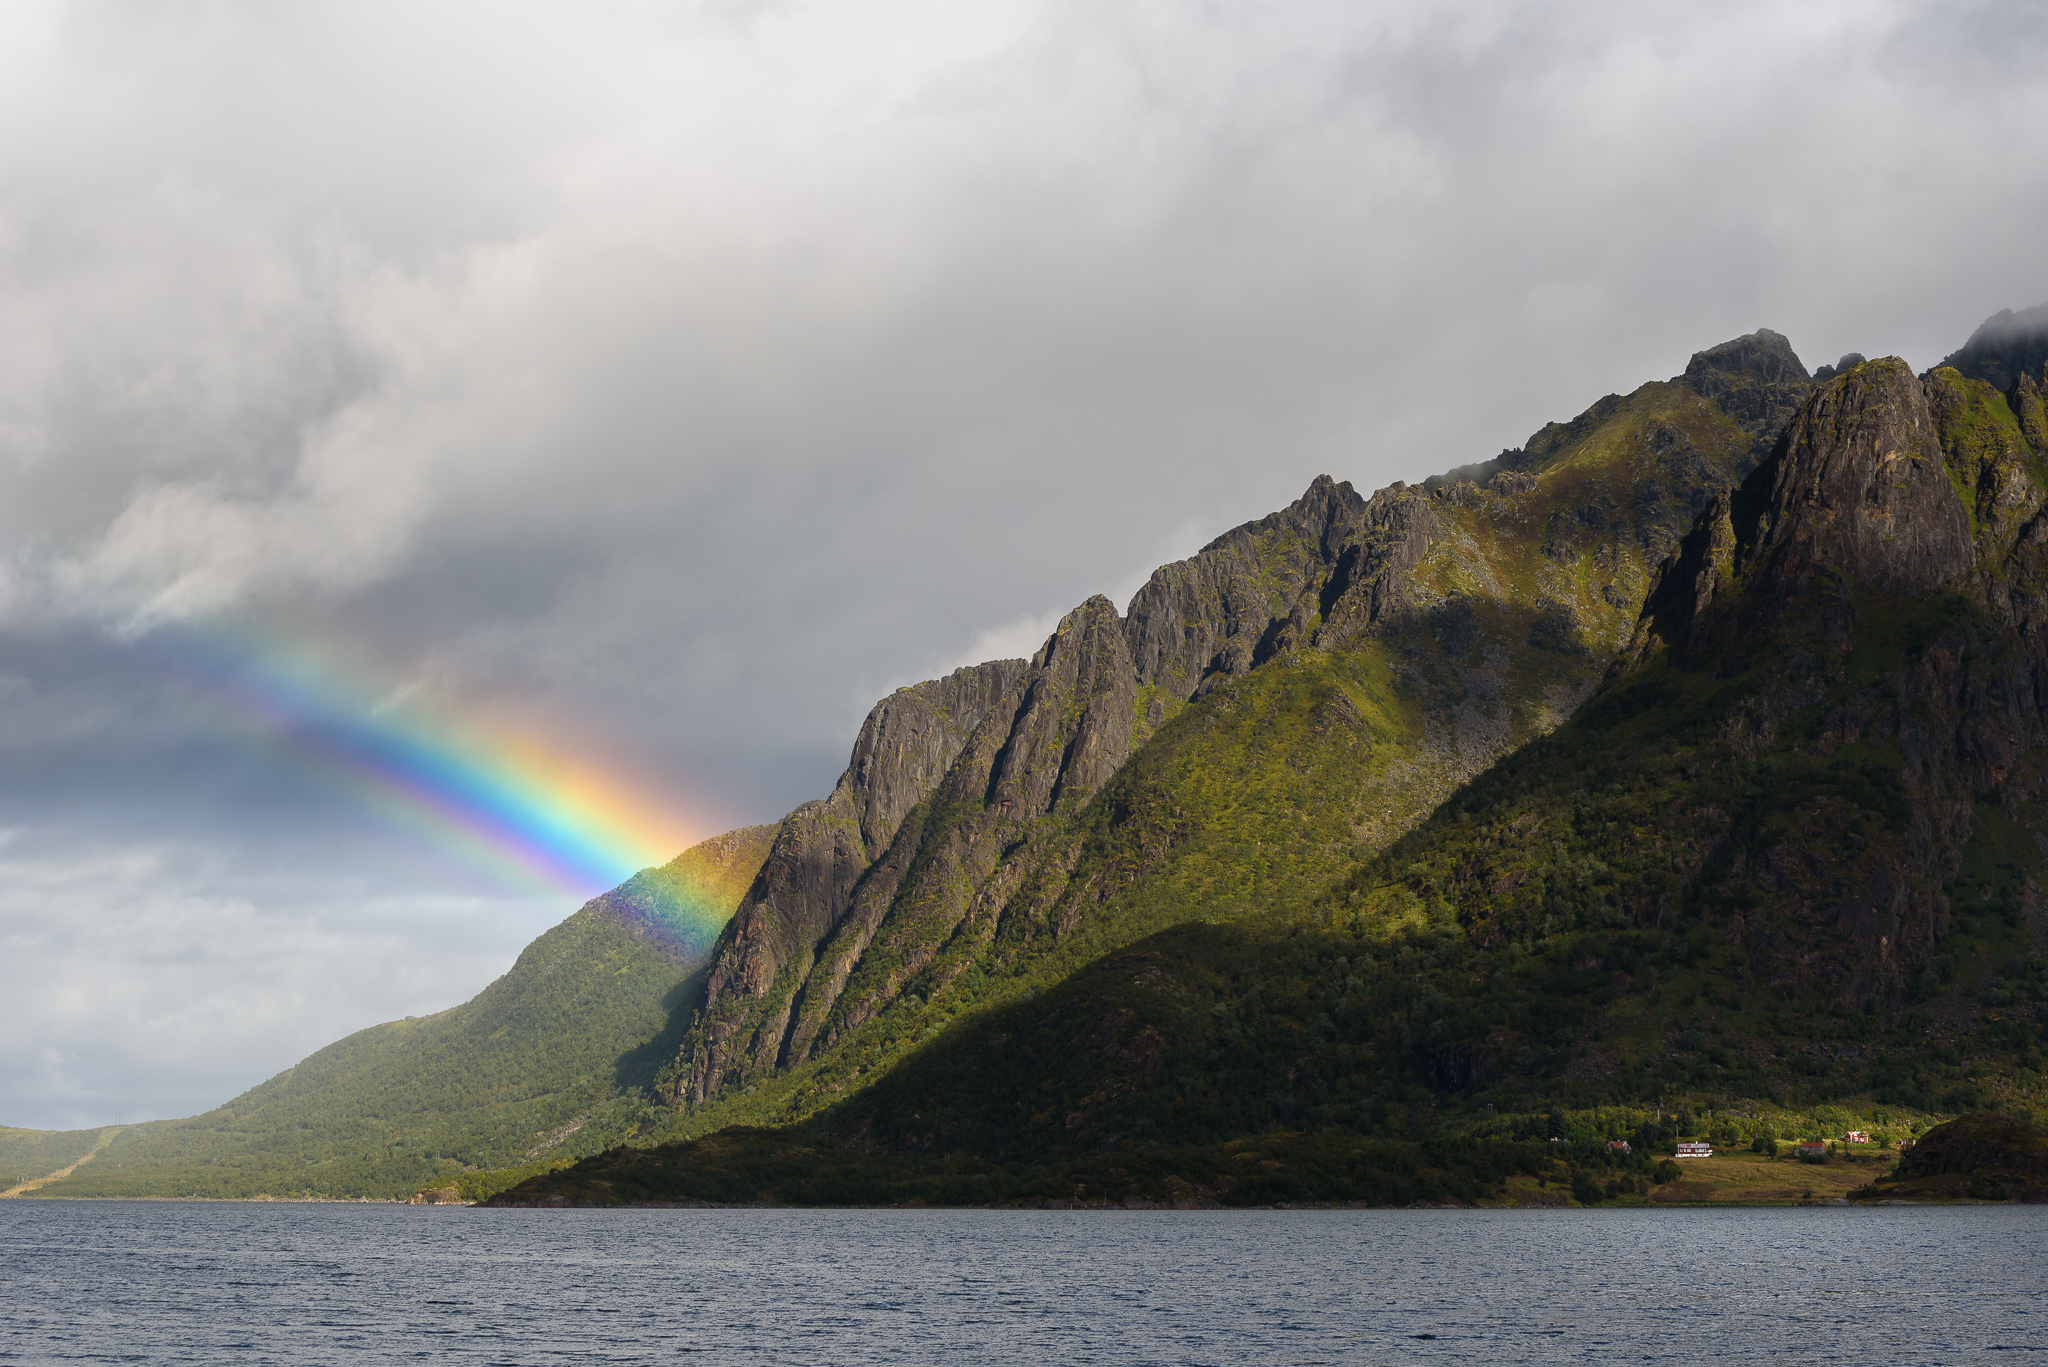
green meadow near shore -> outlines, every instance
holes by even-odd
[[[63,1136],[0,1131],[0,1158],[47,1175],[101,1147],[34,1196],[405,1196],[502,1204],[1553,1205],[2048,1199],[2038,1122],[2048,1110],[2048,307],[1994,317],[1943,364],[1918,375],[1895,357],[1811,370],[1768,329],[1700,351],[1682,375],[1607,397],[1485,462],[1366,497],[1332,479],[1155,573],[1124,610],[1090,597],[1026,660],[993,661],[894,692],[868,715],[837,786],[775,823],[718,838],[596,900],[531,946],[510,973],[464,1007],[355,1034],[207,1116]],[[680,933],[722,922],[715,943]]]

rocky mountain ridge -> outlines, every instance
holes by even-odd
[[[1150,883],[1198,840],[1186,795],[1146,781],[1173,750],[1198,750],[1221,716],[1274,704],[1250,677],[1278,667],[1319,696],[1299,754],[1268,756],[1302,771],[1327,760],[1337,734],[1355,758],[1335,795],[1350,819],[1296,886],[1305,886],[1397,834],[1459,783],[1571,713],[1624,643],[1652,571],[1701,507],[1751,467],[1760,437],[1811,384],[1784,337],[1766,330],[1696,355],[1683,377],[1603,400],[1571,424],[1548,424],[1484,483],[1388,488],[1367,499],[1322,476],[1289,508],[1226,533],[1189,559],[1159,568],[1121,616],[1099,597],[1074,610],[1031,662],[997,662],[903,691],[877,706],[832,797],[794,812],[718,948],[700,1015],[660,1086],[669,1102],[688,1109],[820,1062],[893,1008],[942,1022],[961,982],[999,970],[1013,977],[1083,927],[1129,923],[1097,947],[1109,947],[1164,922],[1119,914],[1119,897]],[[825,1099],[873,1068],[872,1058],[813,1087]],[[869,792],[887,792],[888,821],[862,819]],[[1229,914],[1194,897],[1182,916]],[[1126,770],[1141,749],[1159,764]],[[898,1020],[899,1039],[921,1027]]]

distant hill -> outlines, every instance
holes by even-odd
[[[463,1172],[594,1152],[651,1124],[644,1094],[654,1071],[676,1046],[668,1029],[699,986],[708,943],[760,868],[774,828],[754,826],[713,838],[591,902],[528,946],[508,973],[469,1002],[436,1015],[380,1025],[348,1036],[214,1111],[191,1118],[128,1127],[74,1176],[38,1191],[39,1196],[244,1196],[308,1193],[319,1196],[401,1196]],[[0,1157],[12,1151],[8,1135],[0,1131]],[[36,1153],[63,1148],[54,1135]]]

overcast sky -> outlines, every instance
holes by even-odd
[[[636,792],[677,840],[772,818],[831,787],[865,709],[886,690],[976,659],[1029,652],[1062,612],[1096,591],[1127,598],[1153,566],[1290,500],[1322,471],[1369,489],[1489,456],[1607,393],[1678,373],[1692,351],[1764,325],[1786,332],[1810,367],[1852,350],[1931,365],[1995,310],[2048,301],[2047,26],[2037,4],[1774,3],[821,3],[20,3],[0,12],[0,1123],[53,1128],[200,1111],[354,1028],[463,1001],[595,887],[538,886],[380,810],[280,739],[293,723],[224,698],[194,658],[287,651],[349,680],[364,705],[531,740]]]

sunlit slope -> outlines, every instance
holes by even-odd
[[[702,1133],[726,1123],[794,1120],[861,1087],[954,1020],[1047,986],[1094,958],[1177,923],[1259,921],[1313,898],[1504,754],[1559,725],[1597,685],[1628,636],[1656,568],[1698,512],[1747,468],[1756,435],[1688,384],[1661,381],[1602,401],[1575,422],[1547,427],[1484,482],[1383,490],[1350,514],[1348,529],[1300,532],[1278,515],[1216,544],[1271,574],[1243,574],[1232,590],[1268,600],[1239,658],[1226,648],[1187,699],[1142,680],[1129,698],[1133,749],[1092,794],[1028,821],[1005,819],[1009,795],[970,743],[950,778],[910,813],[865,883],[890,894],[790,960],[761,997],[715,1003],[704,1028],[726,1030],[724,1046],[686,1040],[683,1063],[697,1059],[699,1098],[685,1094],[663,1137]],[[1114,692],[1075,685],[1065,715],[1084,716]],[[1327,507],[1349,491],[1323,481],[1294,508]],[[1105,634],[1083,606],[1061,632]],[[701,1059],[719,1046],[722,1083],[706,1086]],[[1058,660],[1059,637],[1040,658]]]
[[[433,1016],[378,1025],[343,1039],[214,1111],[190,1119],[153,1122],[125,1131],[75,1176],[37,1192],[45,1196],[247,1196],[307,1192],[322,1196],[405,1196],[438,1177],[480,1167],[504,1167],[544,1156],[590,1152],[628,1136],[642,1120],[642,1090],[654,1066],[673,1048],[662,1036],[701,970],[705,930],[729,916],[764,859],[772,828],[756,826],[719,837],[595,900],[529,945],[508,973],[469,1002]]]

